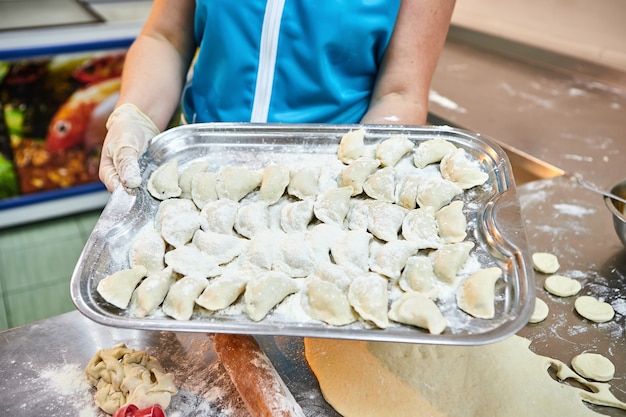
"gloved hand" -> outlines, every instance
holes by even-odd
[[[99,177],[109,191],[113,192],[121,182],[126,188],[135,188],[141,185],[141,175],[138,163],[138,158],[145,150],[150,139],[158,134],[159,130],[149,117],[144,114],[134,105],[128,103],[120,106],[113,111],[106,122],[107,133],[103,145],[99,171]]]

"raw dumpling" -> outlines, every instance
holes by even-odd
[[[440,166],[441,173],[443,178],[451,181],[457,184],[464,189],[468,189],[483,184],[488,180],[489,176],[486,172],[483,172],[477,164],[469,159],[465,150],[460,147],[455,150],[447,154],[442,160]]]
[[[302,200],[309,198],[315,198],[319,190],[319,180],[321,172],[321,166],[306,166],[293,171],[287,190],[288,194],[296,197]]]
[[[176,248],[181,247],[190,242],[195,232],[200,228],[201,218],[194,204],[191,203],[188,210],[169,210],[161,217],[161,235],[165,241]]]
[[[245,252],[249,241],[231,234],[223,234],[207,231],[197,230],[193,238],[192,242],[199,250],[213,259],[220,265],[227,264],[240,255]]]
[[[204,277],[191,275],[183,277],[171,285],[162,307],[163,313],[177,320],[189,320],[193,313],[196,298],[201,294],[208,284],[208,280]]]
[[[150,175],[147,187],[150,194],[155,198],[161,200],[165,200],[174,197],[179,197],[182,191],[179,186],[178,171],[178,163],[175,159],[161,165]]]
[[[331,282],[323,280],[312,274],[306,281],[305,287],[301,295],[301,303],[304,310],[310,317],[335,326],[341,326],[349,324],[357,320],[357,316],[350,305],[347,295],[338,286]]]
[[[461,269],[469,257],[469,253],[474,246],[474,243],[470,241],[458,242],[460,243],[445,244],[434,252],[433,265],[436,277],[442,282],[452,284],[456,281],[457,274]]]
[[[401,206],[410,210],[416,208],[417,202],[418,187],[423,177],[416,175],[406,175],[399,180],[395,191],[396,195],[396,203]]]
[[[396,170],[392,167],[385,167],[375,172],[369,176],[363,185],[364,192],[370,197],[377,200],[391,203],[395,202],[395,180]]]
[[[388,138],[379,143],[375,152],[376,159],[378,159],[383,167],[392,167],[396,165],[404,155],[413,149],[414,143],[405,136],[397,135]]]
[[[196,174],[204,172],[208,169],[209,163],[205,161],[193,161],[188,167],[184,169],[180,176],[178,180],[179,186],[181,189],[180,198],[192,199],[192,181]]]
[[[315,261],[314,254],[305,236],[305,232],[296,232],[282,235],[279,241],[279,248],[273,263],[274,270],[283,272],[291,277],[305,277],[311,273],[315,267]]]
[[[345,225],[349,230],[361,230],[366,231],[368,224],[368,217],[369,207],[371,200],[360,199],[356,198],[352,198],[349,203],[349,207],[347,215],[346,214]]]
[[[204,277],[210,277],[218,275],[221,271],[215,259],[203,253],[194,245],[189,245],[183,246],[167,252],[164,258],[167,265],[172,267],[174,271],[182,275],[192,275]]]
[[[162,228],[162,224],[164,219],[170,216],[176,215],[176,213],[185,212],[197,212],[197,209],[192,201],[185,199],[175,198],[171,198],[160,202],[154,219],[154,227],[157,231],[161,232]]]
[[[232,234],[239,207],[239,203],[228,199],[220,199],[214,201],[208,202],[202,209],[200,213],[201,219],[201,228],[205,231],[209,231],[224,234]]]
[[[449,153],[457,149],[455,145],[452,143],[440,138],[424,141],[419,143],[414,152],[414,165],[419,168],[423,168],[430,164],[439,162]]]
[[[220,199],[229,199],[238,202],[260,186],[262,178],[262,173],[242,167],[235,167],[227,166],[221,168],[216,177],[216,188],[217,194]]]
[[[342,225],[349,209],[349,204],[352,193],[352,187],[343,187],[341,188],[332,189],[319,195],[315,201],[313,210],[316,218],[325,223],[330,224]]]
[[[279,247],[278,243],[283,233],[270,230],[266,230],[257,234],[250,239],[247,250],[244,255],[244,261],[248,264],[263,270],[270,270],[278,253]]]
[[[353,280],[349,288],[348,297],[350,304],[364,320],[371,321],[378,327],[383,329],[388,327],[388,301],[387,280],[377,274],[371,273],[357,277]]]
[[[467,221],[463,212],[463,202],[459,200],[456,200],[445,206],[435,213],[435,218],[437,222],[439,236],[442,238],[445,243],[456,243],[465,240],[467,233]]]
[[[269,312],[273,308],[289,295],[298,291],[298,286],[295,280],[281,272],[275,271],[268,271],[259,276],[252,279],[248,282],[244,294],[246,311],[249,317],[254,321],[261,321]]]
[[[347,266],[343,266],[330,262],[324,262],[317,265],[313,274],[323,280],[331,282],[339,287],[343,291],[347,291],[350,285],[355,278],[363,274],[363,271],[359,269]]]
[[[165,242],[158,231],[156,231],[152,223],[149,223],[141,229],[131,244],[129,251],[129,260],[131,268],[140,264],[146,268],[148,274],[161,270],[165,267],[163,259],[166,247]]]
[[[234,230],[241,235],[249,239],[256,234],[269,229],[269,213],[267,203],[263,202],[255,202],[240,206],[237,212],[234,225]]]
[[[218,198],[216,187],[216,182],[217,174],[213,172],[202,172],[197,174],[192,178],[191,187],[191,198],[197,207],[201,209],[209,202],[217,200]]]
[[[369,270],[369,244],[372,238],[371,234],[361,230],[345,231],[331,246],[331,254],[335,263],[342,266],[358,268],[363,271]]]
[[[245,271],[235,267],[234,269],[224,273],[210,281],[200,296],[195,301],[198,305],[210,311],[214,311],[221,310],[228,307],[235,302],[244,291],[247,283],[251,278]]]
[[[349,132],[343,136],[340,142],[337,155],[339,160],[345,164],[349,164],[361,157],[365,155],[366,148],[364,143],[365,131],[364,129],[357,129]]]
[[[282,197],[290,181],[290,170],[287,166],[280,164],[276,164],[274,165],[270,165],[264,168],[262,174],[262,178],[258,196],[259,201],[265,202],[269,204],[274,204]]]
[[[369,206],[368,217],[368,230],[376,237],[384,241],[388,241],[397,240],[404,218],[409,210],[395,204],[377,201],[373,201]]]
[[[120,270],[100,280],[97,286],[97,291],[105,301],[121,309],[127,308],[137,284],[147,275],[147,269],[143,266],[139,265],[132,268]]]
[[[280,225],[282,230],[287,233],[302,231],[306,231],[309,224],[313,219],[314,215],[313,211],[314,203],[311,199],[310,199],[288,203],[281,208],[280,215]]]
[[[415,243],[419,249],[425,249],[429,248],[434,249],[441,247],[442,241],[439,235],[438,224],[435,217],[435,212],[433,208],[429,206],[412,210],[408,212],[403,221],[402,226],[402,236],[407,240]]]
[[[435,275],[431,259],[428,256],[419,255],[409,257],[399,279],[398,283],[401,289],[405,291],[417,291],[431,299],[435,298],[438,294],[436,283],[437,279]]]
[[[355,196],[363,192],[363,184],[371,174],[375,172],[380,165],[380,161],[367,157],[361,157],[353,162],[342,170],[339,175],[337,181],[338,187],[352,187],[353,191],[351,196]]]
[[[402,240],[395,240],[381,245],[375,245],[371,246],[370,270],[378,273],[393,279],[399,278],[402,270],[404,268],[409,257],[417,254],[418,250],[418,245],[413,242]]]
[[[344,237],[344,230],[336,225],[329,225],[324,223],[320,223],[312,227],[311,229],[307,231],[306,238],[309,244],[316,262],[318,264],[325,262],[330,262],[330,253],[331,249],[340,238]]]
[[[167,294],[170,286],[176,279],[176,275],[170,266],[159,271],[151,273],[143,280],[135,290],[131,298],[130,311],[135,317],[142,318],[154,312],[163,301]]]
[[[418,292],[411,291],[402,294],[399,298],[392,303],[389,313],[389,318],[395,322],[407,324],[427,329],[432,334],[442,334],[446,327],[446,321],[436,304],[429,298]]]
[[[474,317],[485,319],[492,319],[495,315],[495,282],[502,276],[502,270],[496,266],[491,268],[481,269],[469,276],[461,285],[457,294],[457,304],[460,309]]]
[[[417,203],[420,207],[429,206],[433,207],[435,211],[450,203],[452,199],[463,192],[463,189],[456,183],[445,179],[433,177],[428,178],[423,180],[418,187],[417,197],[416,199]]]

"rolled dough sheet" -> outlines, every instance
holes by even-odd
[[[325,399],[341,414],[346,417],[403,416],[427,415],[434,417],[496,416],[503,417],[517,417],[522,409],[525,415],[552,417],[557,415],[582,417],[599,415],[584,405],[582,398],[585,391],[556,381],[547,373],[551,365],[558,369],[562,378],[575,377],[573,372],[561,362],[534,354],[529,348],[530,340],[516,336],[497,343],[481,346],[447,346],[305,338],[306,358],[318,380]],[[594,386],[619,407],[626,407],[611,395],[606,384],[588,383],[581,379],[588,386]]]

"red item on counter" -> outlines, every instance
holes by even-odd
[[[133,404],[127,404],[116,411],[113,415],[113,417],[166,417],[162,409],[159,405],[155,405],[142,409],[138,409],[138,407]]]

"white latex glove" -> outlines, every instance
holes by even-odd
[[[149,117],[144,114],[135,106],[127,103],[120,106],[113,111],[106,122],[107,133],[103,145],[99,171],[99,177],[109,191],[113,192],[120,183],[129,188],[135,188],[141,185],[141,174],[138,163],[138,158],[145,150],[150,139],[158,134],[159,130]]]

